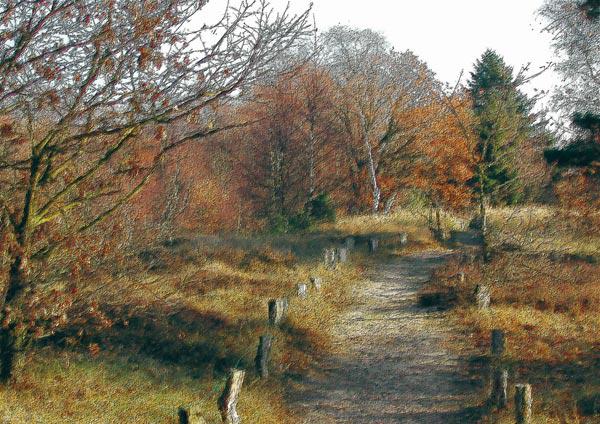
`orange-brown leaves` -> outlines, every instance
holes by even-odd
[[[429,195],[432,201],[439,205],[454,208],[461,208],[467,206],[471,199],[471,191],[467,184],[473,176],[474,166],[473,160],[474,136],[470,131],[470,114],[467,102],[461,99],[451,99],[453,111],[445,105],[435,102],[427,107],[411,111],[410,118],[413,122],[411,125],[421,129],[417,134],[418,140],[417,144],[422,157],[415,167],[414,174],[410,176],[415,187],[419,188]]]

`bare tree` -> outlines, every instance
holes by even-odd
[[[0,340],[2,378],[7,379],[12,373],[14,356],[33,326],[16,312],[40,285],[30,277],[31,259],[49,255],[68,238],[88,232],[135,196],[148,180],[160,161],[177,146],[244,123],[229,121],[216,126],[209,118],[213,108],[231,99],[243,88],[273,71],[272,64],[278,56],[308,32],[307,13],[297,16],[273,11],[266,0],[241,0],[236,7],[227,7],[221,19],[214,24],[197,24],[207,0],[141,1],[117,0],[76,0],[31,1],[15,0],[0,5],[0,114],[3,120],[0,155],[0,180],[4,182],[0,198],[1,230],[9,247],[10,271],[0,294],[4,324]],[[164,125],[186,121],[189,129],[175,138],[165,139]],[[154,148],[151,159],[138,164],[131,155],[142,142]],[[54,229],[61,227],[62,236],[52,235]]]
[[[600,21],[597,17],[598,6],[594,6],[590,2],[566,0],[546,0],[539,13],[547,22],[545,30],[553,36],[553,46],[561,59],[556,65],[556,69],[563,77],[565,84],[557,88],[554,98],[556,106],[568,115],[568,119],[574,112],[600,114],[600,48]]]
[[[422,61],[410,52],[399,53],[393,50],[381,34],[368,30],[358,30],[340,26],[332,29],[324,35],[326,61],[338,86],[339,95],[339,114],[350,140],[358,141],[358,143],[349,142],[347,146],[350,154],[355,163],[355,173],[360,175],[362,167],[366,167],[371,193],[371,210],[375,213],[379,210],[382,200],[382,192],[378,178],[381,171],[380,164],[383,157],[391,151],[398,150],[398,142],[406,142],[409,138],[401,139],[401,126],[397,119],[398,114],[408,108],[414,107],[428,98],[430,89],[426,88],[434,83],[433,75]]]

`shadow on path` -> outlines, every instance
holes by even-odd
[[[472,352],[459,352],[455,346],[468,346],[450,326],[444,312],[417,307],[417,292],[422,284],[429,279],[433,269],[445,262],[447,254],[440,252],[427,252],[395,259],[391,263],[377,265],[369,276],[369,280],[359,287],[357,295],[358,303],[337,323],[335,340],[336,354],[319,364],[320,372],[315,376],[308,377],[297,385],[297,391],[291,395],[291,403],[297,407],[305,418],[304,423],[445,423],[477,423],[479,411],[477,406],[484,388],[481,380],[470,375],[467,368],[467,359]]]

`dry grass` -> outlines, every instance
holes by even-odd
[[[588,224],[578,221],[576,215],[570,211],[560,211],[547,206],[528,206],[515,208],[497,208],[489,211],[492,234],[492,243],[509,243],[514,244],[531,253],[572,255],[582,257],[593,257],[600,258],[600,234],[596,231],[589,232]]]
[[[339,233],[354,235],[360,237],[366,237],[374,235],[378,236],[383,242],[383,246],[391,247],[387,253],[396,254],[405,254],[411,251],[420,251],[432,248],[440,248],[439,244],[433,239],[427,225],[427,219],[425,211],[417,210],[400,209],[391,214],[374,216],[369,215],[344,217],[328,228]],[[395,248],[398,244],[397,236],[403,232],[407,233],[411,244],[400,249]]]
[[[80,296],[94,298],[115,322],[111,328],[88,327],[84,334],[78,334],[78,328],[68,329],[53,339],[35,349],[27,369],[13,387],[0,390],[0,418],[11,423],[41,422],[46,423],[176,423],[178,406],[199,403],[209,424],[220,422],[216,406],[229,367],[242,367],[248,370],[239,409],[245,423],[295,423],[299,420],[285,407],[284,396],[286,384],[297,375],[306,371],[315,355],[323,354],[328,350],[329,329],[334,318],[350,301],[350,288],[359,275],[359,268],[350,264],[333,273],[320,266],[322,240],[316,240],[313,252],[300,259],[287,251],[264,247],[264,239],[253,248],[238,248],[229,243],[208,248],[190,243],[155,250],[153,258],[161,264],[153,271],[128,272],[125,277],[117,278],[107,273],[88,287]],[[272,377],[267,381],[258,380],[252,366],[259,336],[267,332],[275,336]],[[289,319],[281,328],[269,328],[267,321],[267,303],[269,299],[282,296],[292,297]],[[311,291],[308,300],[293,298],[297,282],[308,282],[311,275],[318,275],[324,280],[321,293]],[[85,346],[100,346],[100,354],[86,352]]]
[[[503,362],[510,372],[511,382],[530,382],[535,390],[535,423],[591,423],[600,420],[590,412],[591,398],[600,395],[600,277],[600,266],[597,262],[597,236],[579,233],[556,218],[555,212],[547,208],[536,208],[529,210],[494,210],[492,224],[496,230],[494,243],[497,250],[490,265],[484,269],[454,261],[437,273],[422,295],[425,302],[443,302],[454,307],[452,317],[469,334],[483,356],[488,356],[491,329],[503,329],[507,338],[507,349]],[[492,287],[492,307],[487,311],[480,311],[473,307],[473,289],[480,282]],[[492,414],[489,422],[512,423],[510,413]],[[507,251],[503,251],[501,241],[522,241]],[[455,276],[460,270],[467,274],[467,281],[461,284]]]

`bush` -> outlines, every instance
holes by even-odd
[[[308,229],[313,225],[313,221],[310,216],[307,212],[303,212],[290,218],[289,222],[289,226],[291,230],[304,230]]]
[[[289,228],[289,219],[282,214],[276,214],[270,218],[269,223],[269,228],[272,233],[277,234],[283,234],[288,232]]]
[[[305,213],[308,212],[309,218],[315,222],[334,222],[336,218],[336,214],[335,209],[328,195],[324,193],[322,193],[312,200],[305,205]]]
[[[335,222],[336,216],[335,208],[327,194],[320,194],[314,199],[306,203],[303,208],[303,211],[295,215],[290,216],[286,216],[282,214],[278,214],[270,218],[269,227],[271,232],[277,234],[282,234],[291,231],[301,231],[310,229],[314,224],[322,222]]]

